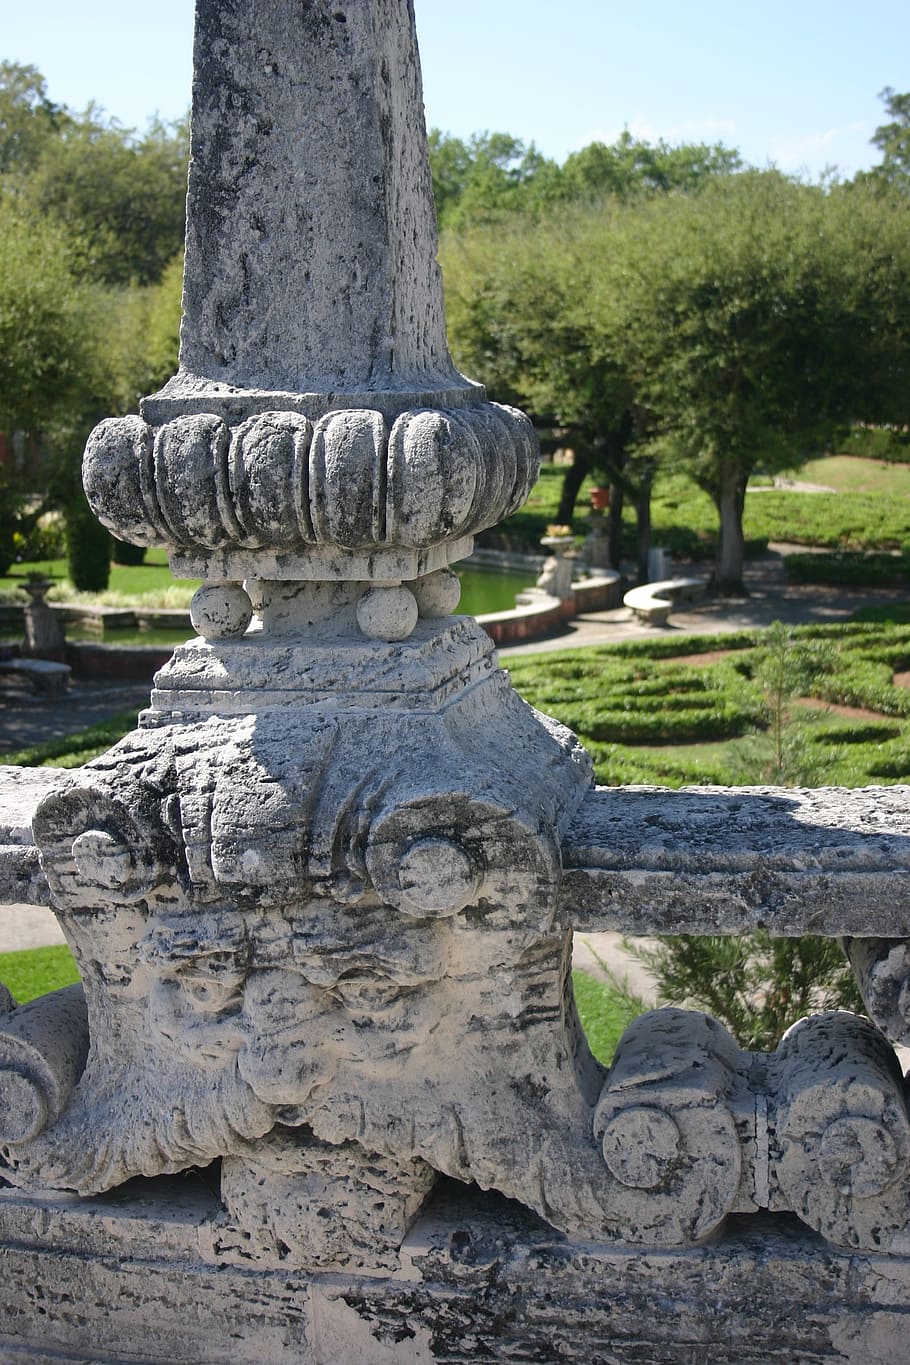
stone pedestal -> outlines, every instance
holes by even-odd
[[[62,622],[45,600],[48,591],[52,585],[51,580],[43,578],[26,580],[25,587],[28,598],[24,611],[26,637],[24,654],[31,657],[61,662],[65,662],[66,644]]]

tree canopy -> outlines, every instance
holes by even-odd
[[[891,121],[878,126],[870,142],[882,152],[882,160],[869,174],[874,178],[899,187],[906,192],[910,187],[910,93],[898,94],[889,86],[880,93]]]
[[[715,500],[721,525],[716,580],[728,592],[742,586],[742,504],[752,471],[778,472],[820,452],[851,420],[904,420],[910,356],[910,222],[904,206],[861,185],[829,190],[792,181],[777,172],[752,172],[712,177],[697,193],[657,193],[599,206],[578,206],[536,221],[514,222],[508,231],[481,227],[444,238],[442,255],[455,356],[495,392],[525,405],[537,418],[568,428],[588,464],[600,468],[637,503],[643,543],[647,535],[647,495],[656,460],[686,470]]]
[[[430,161],[437,212],[441,229],[460,230],[516,216],[537,217],[555,207],[577,202],[600,202],[610,198],[625,199],[644,194],[674,190],[694,191],[715,175],[730,174],[743,167],[739,153],[720,144],[652,144],[624,132],[612,145],[595,142],[568,157],[562,166],[510,134],[485,132],[464,141],[434,129],[429,133]]]
[[[0,431],[17,438],[16,449],[42,452],[40,490],[30,486],[31,466],[5,465],[0,472],[0,543],[0,560],[9,559],[9,539],[26,506],[33,511],[49,499],[75,506],[79,496],[79,463],[86,434],[101,415],[134,409],[139,397],[174,370],[176,359],[172,297],[183,236],[188,141],[186,124],[151,123],[141,135],[123,127],[94,106],[80,114],[53,103],[38,69],[5,61],[0,64]]]

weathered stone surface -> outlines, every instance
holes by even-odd
[[[907,1045],[910,1041],[910,939],[863,938],[845,938],[844,946],[865,1004],[870,1016],[887,1037],[896,1043]]]
[[[471,537],[520,506],[536,477],[539,454],[534,430],[521,412],[485,402],[485,391],[456,372],[448,352],[412,6],[393,0],[347,0],[342,11],[320,1],[293,9],[244,1],[198,0],[186,265],[179,371],[162,392],[142,402],[141,417],[112,418],[98,425],[87,443],[82,474],[89,500],[100,519],[124,540],[169,548],[175,573],[238,582],[245,577],[387,582],[424,576],[471,552]],[[444,546],[435,563],[420,556]]]
[[[739,1365],[904,1365],[910,1309],[910,1259],[833,1251],[786,1218],[736,1219],[728,1232],[706,1246],[682,1252],[598,1248],[565,1240],[511,1202],[445,1184],[406,1240],[401,1268],[393,1275],[309,1274],[269,1266],[238,1248],[220,1224],[219,1202],[201,1180],[135,1182],[122,1193],[83,1202],[0,1190],[0,1345],[13,1359],[94,1361],[126,1359],[156,1365],[165,1358],[179,1365],[285,1365],[474,1365],[479,1360],[543,1361]]]
[[[19,904],[49,905],[49,895],[45,878],[41,869],[32,831],[32,821],[35,810],[43,797],[69,780],[64,770],[7,767],[0,767],[0,905]]]
[[[522,499],[535,473],[536,447],[529,422],[456,374],[446,349],[410,0],[341,0],[341,6],[199,0],[184,330],[179,374],[134,417],[101,424],[86,447],[85,484],[102,519],[125,538],[168,546],[175,571],[208,579],[193,608],[200,634],[163,669],[139,729],[85,768],[55,781],[10,844],[8,882],[35,869],[29,822],[50,897],[78,961],[84,985],[20,1008],[0,991],[0,1174],[31,1196],[0,1190],[0,1341],[25,1358],[318,1361],[608,1360],[740,1362],[902,1359],[910,1220],[910,1133],[903,1082],[886,1039],[853,1015],[804,1021],[772,1057],[744,1052],[706,1016],[656,1011],[629,1029],[608,1072],[591,1057],[575,1010],[570,971],[572,927],[739,932],[764,922],[777,931],[910,938],[908,792],[597,791],[576,738],[517,699],[478,627],[457,617],[450,563]],[[740,1242],[724,1234],[738,1215],[796,1211],[848,1257],[776,1221]],[[462,1182],[452,1204],[413,1225],[439,1177]],[[174,1198],[164,1178],[203,1166],[209,1187]],[[519,1201],[479,1198],[469,1184]]]
[[[0,770],[0,844],[7,846],[15,845],[25,847],[32,846],[34,842],[32,827],[32,822],[35,810],[45,796],[68,782],[69,778],[66,772],[58,769],[3,766]]]
[[[225,1158],[221,1174],[221,1194],[230,1218],[244,1231],[246,1254],[272,1264],[290,1260],[296,1265],[394,1271],[399,1268],[399,1249],[437,1180],[435,1172],[420,1159],[403,1161],[368,1153],[357,1143],[328,1144],[292,1130],[278,1130],[245,1153]]]
[[[781,936],[807,934],[904,937],[910,930],[910,789],[901,786],[855,789],[705,788],[674,791],[651,788],[600,788],[587,797],[563,842],[564,877],[560,902],[579,930],[615,929],[629,933],[742,933],[762,926]]]
[[[474,401],[473,387],[456,372],[448,355],[422,107],[422,95],[410,0],[346,0],[342,7],[313,2],[291,9],[250,0],[197,0],[186,272],[180,376],[165,392],[169,398],[211,389],[228,397],[237,390],[324,395],[324,408],[372,405],[339,397],[452,391]]]
[[[240,555],[257,564],[261,549],[293,556],[291,562],[325,562],[313,549],[329,546],[345,552],[378,545],[416,551],[444,543],[453,546],[513,512],[526,498],[538,470],[538,442],[529,421],[515,409],[485,403],[465,410],[435,409],[404,412],[391,426],[374,410],[332,411],[313,426],[305,417],[281,411],[261,414],[232,429],[219,416],[203,413],[178,417],[156,430],[135,416],[105,420],[90,435],[83,462],[83,479],[92,507],[115,534],[139,544]],[[319,577],[312,569],[296,577]]]
[[[569,988],[570,931],[555,913],[560,837],[590,781],[590,765],[569,733],[543,721],[514,695],[503,675],[487,668],[467,687],[455,639],[470,651],[481,644],[477,627],[430,628],[423,648],[397,654],[398,687],[390,687],[393,654],[378,662],[386,703],[380,710],[340,686],[326,700],[243,714],[153,725],[72,776],[70,787],[45,799],[34,826],[54,902],[83,972],[92,1041],[85,1071],[63,1116],[28,1144],[4,1151],[7,1178],[26,1185],[102,1191],[133,1175],[168,1171],[246,1151],[277,1124],[308,1127],[325,1144],[359,1143],[367,1153],[425,1165],[518,1196],[564,1227],[597,1235],[617,1232],[609,1179],[591,1122],[601,1076],[581,1038]],[[461,679],[444,701],[414,686],[421,653]],[[396,692],[411,696],[400,709],[389,700]]]
[[[749,1064],[730,1035],[708,1016],[679,1010],[659,1010],[640,1016],[624,1034],[594,1114],[594,1135],[601,1140],[606,1167],[616,1182],[615,1201],[620,1239],[648,1244],[685,1245],[702,1240],[718,1229],[735,1206],[741,1182],[742,1152],[733,1115]]]
[[[837,1244],[891,1249],[898,1233],[906,1233],[910,1216],[910,1124],[903,1080],[893,1049],[866,1020],[841,1012],[799,1021],[787,1034],[771,1063],[776,1102],[769,1120],[772,1151],[772,1206],[793,1209],[805,1221]]]
[[[60,1116],[83,1070],[88,1047],[88,1030],[84,997],[81,984],[55,992],[38,1003],[32,1002],[0,1015],[0,1144],[16,1147],[33,1139]]]

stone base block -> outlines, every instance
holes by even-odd
[[[711,1245],[684,1252],[605,1248],[570,1243],[514,1203],[445,1182],[403,1246],[399,1270],[379,1275],[299,1272],[291,1265],[264,1265],[225,1233],[213,1184],[203,1176],[135,1183],[92,1201],[0,1191],[0,1361],[162,1363],[173,1365],[301,1365],[474,1365],[480,1361],[661,1365],[810,1365],[830,1361],[867,1365],[905,1365],[910,1324],[910,1258],[834,1252],[790,1217],[739,1218]]]

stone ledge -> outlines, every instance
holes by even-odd
[[[314,1365],[464,1365],[482,1360],[593,1362],[735,1365],[813,1365],[828,1361],[860,1365],[904,1365],[910,1313],[910,1258],[834,1252],[788,1217],[732,1218],[727,1233],[707,1246],[683,1252],[616,1249],[570,1243],[512,1202],[446,1181],[407,1240],[398,1273],[380,1277],[227,1264],[209,1226],[219,1207],[203,1175],[176,1180],[136,1181],[109,1196],[84,1201],[0,1191],[0,1357],[11,1360],[172,1362],[176,1365],[278,1365],[305,1360]]]
[[[705,788],[673,790],[658,788],[596,788],[587,796],[563,842],[564,877],[560,895],[562,907],[578,931],[614,930],[630,934],[737,934],[764,927],[782,936],[805,934],[904,937],[910,932],[910,788],[905,786],[846,789]]]

